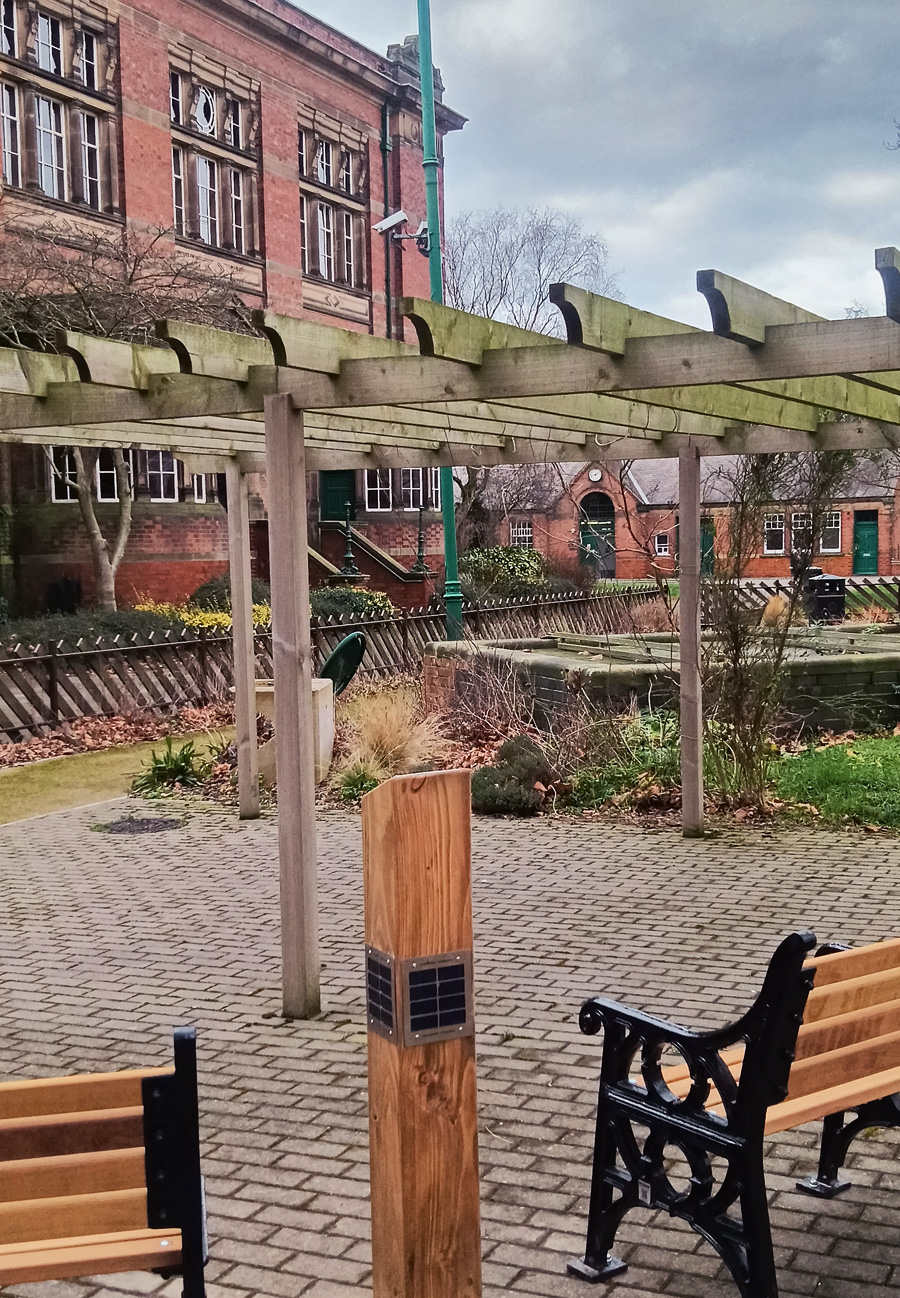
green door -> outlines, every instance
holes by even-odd
[[[712,576],[714,572],[714,552],[715,530],[714,519],[704,516],[701,520],[701,562],[700,571],[702,576]]]
[[[878,511],[857,511],[854,516],[853,571],[854,575],[878,575]]]
[[[351,510],[351,518],[355,518],[356,479],[354,470],[320,472],[319,496],[320,506],[320,520],[325,521],[345,521],[348,503]]]
[[[615,516],[612,500],[603,492],[592,492],[581,500],[579,536],[582,558],[588,567],[592,568],[598,578],[614,578],[616,573]]]

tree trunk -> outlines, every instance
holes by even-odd
[[[94,507],[93,488],[99,450],[73,447],[73,455],[76,466],[76,487],[79,506],[86,532],[94,571],[96,608],[103,612],[116,611],[117,607],[115,578],[130,534],[132,512],[131,483],[123,452],[117,449],[113,453],[118,491],[118,516],[115,541],[112,550],[98,523]]]

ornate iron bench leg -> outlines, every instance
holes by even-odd
[[[850,1129],[844,1127],[844,1113],[840,1112],[824,1118],[817,1175],[797,1181],[797,1190],[816,1197],[831,1198],[849,1188],[851,1182],[846,1179],[842,1180],[837,1177],[843,1163],[850,1143],[846,1138],[846,1132]]]
[[[585,1254],[583,1259],[573,1258],[567,1264],[567,1273],[593,1283],[611,1278],[627,1270],[627,1264],[610,1253],[619,1224],[627,1211],[638,1203],[637,1190],[628,1174],[616,1169],[616,1145],[615,1120],[607,1122],[598,1121],[595,1140],[591,1194],[588,1218]]]

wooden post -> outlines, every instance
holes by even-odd
[[[684,837],[700,837],[704,831],[703,727],[700,658],[701,491],[699,449],[689,446],[679,453],[679,575],[680,717],[682,801],[682,824]]]
[[[283,971],[283,1011],[286,1018],[310,1018],[320,1010],[317,899],[317,863],[308,558],[306,477],[303,414],[294,410],[290,395],[278,395],[265,398],[265,412],[272,599],[272,634],[275,699],[275,727]]]
[[[365,906],[373,1275],[374,1298],[480,1298],[481,1267],[474,1020],[471,983],[470,772],[454,771],[394,778],[367,795],[362,803]]]
[[[249,504],[246,478],[235,461],[230,461],[227,466],[227,503],[229,558],[232,616],[236,738],[238,765],[239,812],[240,819],[255,819],[260,813],[255,695],[255,669],[252,614]]]

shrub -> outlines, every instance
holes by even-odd
[[[85,611],[74,614],[56,614],[35,618],[10,620],[0,630],[0,645],[9,646],[19,643],[25,645],[61,641],[74,645],[79,639],[90,640],[120,636],[126,639],[136,635],[139,640],[148,638],[152,632],[158,636],[168,630],[179,633],[186,627],[182,616],[170,606],[157,606],[166,612],[145,608],[109,612]]]
[[[209,762],[201,759],[192,740],[175,749],[171,738],[167,738],[162,752],[158,753],[154,750],[133,783],[132,791],[144,794],[155,794],[178,785],[185,787],[195,787],[209,774]]]
[[[482,593],[489,593],[501,597],[547,592],[548,580],[545,557],[538,551],[513,547],[490,547],[470,550],[460,559],[460,569],[471,585]]]
[[[205,628],[209,630],[228,631],[232,624],[231,612],[200,608],[189,605],[181,606],[145,600],[137,606],[139,611],[153,613],[164,620],[194,629]],[[267,604],[254,604],[252,609],[254,626],[267,629],[271,624],[271,607]]]
[[[478,813],[500,815],[504,814],[523,815],[534,814],[541,806],[543,799],[541,792],[523,783],[507,766],[488,766],[474,770],[472,777],[472,808]]]
[[[507,767],[511,774],[525,784],[532,786],[538,782],[548,784],[553,782],[555,775],[547,757],[538,744],[528,736],[516,736],[505,741],[498,750],[496,765]]]
[[[209,611],[231,613],[231,599],[230,576],[224,575],[209,580],[196,589],[187,602],[190,607]],[[271,594],[269,584],[258,578],[254,578],[251,583],[251,596],[253,605],[271,605]]]
[[[383,773],[369,766],[362,759],[353,762],[342,770],[337,781],[339,795],[342,801],[349,803],[358,803],[364,795],[375,789],[384,777]]]
[[[347,616],[361,618],[390,617],[397,613],[397,608],[384,591],[371,590],[361,587],[320,587],[310,591],[310,603],[311,613],[315,616],[338,617]]]

